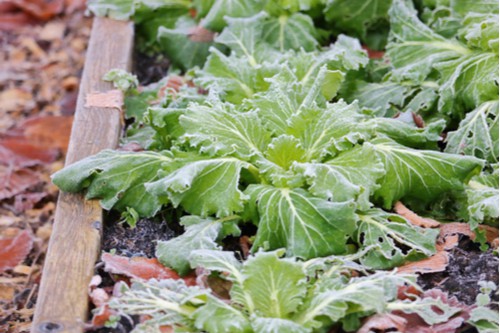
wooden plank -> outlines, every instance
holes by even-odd
[[[42,279],[31,333],[78,332],[82,332],[84,323],[88,316],[88,303],[87,288],[94,271],[94,267],[100,251],[102,228],[102,210],[97,201],[86,201],[81,194],[61,193],[58,200],[53,230],[44,266]],[[66,164],[70,164],[83,158],[96,153],[103,149],[116,147],[122,130],[122,118],[119,110],[110,108],[85,107],[85,100],[88,93],[106,92],[114,88],[110,83],[102,81],[102,76],[112,68],[130,69],[133,43],[133,23],[100,18],[95,18],[93,24],[77,104],[67,157]]]

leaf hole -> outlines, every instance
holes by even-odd
[[[432,306],[431,307],[432,311],[437,314],[439,315],[443,315],[444,313],[444,311],[440,308],[434,305]]]
[[[362,245],[364,243],[365,237],[365,233],[360,233],[359,237],[359,241]]]

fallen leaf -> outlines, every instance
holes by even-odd
[[[3,215],[4,216],[0,216],[0,227],[7,227],[20,222],[21,220],[19,217]]]
[[[168,325],[163,325],[159,327],[158,333],[173,333],[175,332],[172,326]],[[139,318],[139,323],[143,323],[147,321],[152,319],[153,317],[149,315],[140,315]]]
[[[0,12],[9,12],[14,11],[16,10],[16,6],[13,4],[6,1],[2,1],[4,2],[0,2]]]
[[[116,312],[112,311],[106,303],[105,305],[104,305],[93,310],[92,314],[93,313],[90,325],[91,326],[86,328],[89,329],[95,329],[99,328],[104,327],[106,323],[110,318],[112,315],[116,315]]]
[[[46,41],[50,41],[59,40],[63,38],[66,27],[64,23],[60,21],[51,21],[45,25],[39,34],[39,38],[42,40]]]
[[[0,15],[0,31],[15,31],[23,27],[23,26],[33,24],[37,21],[33,19],[33,17],[22,12],[12,13],[2,12],[0,9],[1,14]]]
[[[123,275],[132,278],[147,280],[154,278],[157,279],[180,279],[179,275],[173,270],[162,265],[156,258],[136,257],[131,258],[115,255],[108,253],[104,253],[101,258],[105,265],[104,269],[105,271],[113,274]]]
[[[402,266],[397,269],[397,273],[428,273],[441,272],[445,270],[449,262],[449,254],[445,251],[440,251],[430,257],[416,262],[412,262]]]
[[[473,240],[476,238],[476,234],[470,228],[470,224],[464,223],[452,222],[454,223],[445,223],[441,224],[440,228],[440,232],[437,238],[436,247],[437,251],[448,250],[458,245],[461,235],[466,236]],[[499,237],[498,229],[490,226],[485,225],[481,225],[477,228],[485,232],[486,239],[490,244],[494,244],[495,240]]]
[[[79,80],[78,77],[72,76],[65,78],[61,83],[62,87],[66,90],[73,90],[77,88],[79,84]]]
[[[480,225],[479,224],[478,229],[485,232],[486,240],[491,244],[495,243],[495,239],[498,243],[499,233],[499,232],[498,228],[486,225]]]
[[[22,89],[18,88],[11,88],[0,92],[0,112],[4,112],[15,111],[33,108],[35,105],[32,94]]]
[[[29,141],[44,148],[58,148],[64,151],[67,151],[73,120],[73,116],[45,116],[41,117],[31,118],[22,123],[21,127],[24,128],[24,137]]]
[[[28,230],[23,230],[25,231],[20,232],[16,237],[7,239],[0,239],[0,274],[7,270],[15,267],[24,260],[31,250],[33,245],[33,238]]]
[[[49,223],[47,223],[43,225],[36,230],[36,237],[44,241],[46,241],[50,238],[52,231],[52,225]]]
[[[102,288],[96,288],[91,291],[90,295],[89,295],[93,303],[96,307],[100,307],[106,304],[110,299],[110,295]]]
[[[213,41],[215,36],[215,33],[203,27],[199,26],[192,28],[188,31],[187,36],[192,42],[208,43]]]
[[[86,5],[86,0],[64,0],[65,4],[65,12],[66,14],[70,14],[76,11],[85,9]]]
[[[384,314],[378,314],[370,317],[366,320],[361,328],[356,332],[359,333],[384,332],[392,332],[396,331],[401,332],[406,332],[406,328],[407,320],[399,316],[388,313]]]
[[[414,299],[416,295],[417,296],[421,295],[422,291],[418,289],[413,285],[403,285],[398,287],[397,292],[397,299],[401,300],[410,299]]]
[[[428,218],[421,217],[409,209],[403,204],[399,200],[394,207],[394,211],[398,214],[402,216],[406,219],[412,224],[416,226],[427,228],[435,228],[441,225],[438,221]]]
[[[89,285],[89,291],[88,289],[89,298],[96,308],[92,312],[92,317],[90,325],[86,325],[88,329],[96,329],[105,326],[105,323],[109,320],[110,316],[117,314],[109,308],[108,303],[111,298],[111,296],[102,288],[97,287],[102,283],[102,278],[98,275],[93,276]]]
[[[33,208],[33,207],[48,195],[48,193],[44,192],[38,192],[34,193],[22,193],[15,196],[14,203],[14,210],[16,213],[20,213]]]
[[[425,127],[425,123],[422,117],[416,113],[415,112],[411,112],[412,117],[415,124],[418,128],[423,128]]]
[[[438,299],[443,303],[455,308],[459,308],[462,310],[445,322],[439,323],[432,325],[427,324],[417,313],[406,313],[402,311],[393,311],[392,314],[403,318],[407,321],[406,329],[402,332],[409,333],[456,333],[461,326],[469,319],[470,315],[471,307],[459,302],[455,297],[449,298],[446,293],[438,289],[432,289],[424,292],[422,296],[423,299],[428,298]],[[439,311],[439,309],[434,309],[434,311]]]
[[[13,272],[18,273],[16,274],[29,275],[32,273],[33,269],[31,266],[25,265],[18,265],[13,268]]]
[[[166,84],[160,89],[160,92],[165,89],[171,89],[175,91],[175,92],[179,92],[181,87],[186,83],[186,81],[184,77],[176,75],[172,75],[167,78]]]
[[[248,257],[250,253],[250,249],[252,245],[249,237],[245,235],[241,237],[240,236],[239,243],[240,247],[241,247],[243,258],[247,258]]]
[[[492,248],[494,249],[498,249],[499,247],[499,239],[498,237],[494,239],[491,243]]]
[[[48,1],[42,0],[7,0],[13,4],[20,9],[34,17],[43,20],[47,20],[62,12],[64,8],[64,0],[52,0]]]
[[[383,58],[383,57],[385,53],[384,51],[379,51],[373,50],[364,45],[362,47],[366,52],[367,50],[368,55],[370,59],[379,59]]]
[[[196,285],[204,289],[211,289],[212,293],[221,299],[230,300],[230,290],[232,286],[232,282],[229,281],[216,276],[212,276],[210,270],[205,269],[201,267],[197,267],[195,271],[196,277],[195,281]]]
[[[169,75],[164,85],[162,85],[158,91],[158,98],[162,99],[163,98],[169,94],[175,95],[179,92],[181,87],[185,84],[186,84],[186,81],[184,77],[176,75]]]
[[[8,138],[0,140],[0,164],[19,167],[24,167],[54,162],[58,158],[59,154],[58,150],[52,148],[44,149],[37,145],[31,143],[22,138]]]
[[[44,60],[47,58],[47,54],[41,47],[34,38],[30,37],[26,37],[21,40],[21,45],[28,49],[28,50],[32,55],[33,57]],[[42,90],[45,87],[47,86],[42,86]]]
[[[57,103],[61,110],[61,114],[66,116],[74,114],[76,109],[76,104],[78,96],[78,92],[79,91],[75,90],[74,91],[70,91],[65,93],[63,97]]]
[[[9,301],[13,299],[15,294],[15,288],[12,286],[4,285],[0,284],[0,301],[3,300],[9,300]]]
[[[21,169],[9,172],[4,166],[4,168],[0,167],[0,200],[10,198],[26,190],[31,187],[36,185],[40,183],[40,179],[39,175],[35,172],[29,169]]]

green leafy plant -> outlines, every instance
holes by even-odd
[[[393,311],[416,313],[429,324],[444,322],[461,310],[445,303],[438,299],[414,297],[403,301],[397,299],[398,287],[415,284],[411,277],[388,272],[379,272],[365,276],[362,266],[355,264],[350,257],[332,257],[303,262],[290,258],[280,258],[284,251],[260,252],[242,263],[235,259],[233,253],[214,250],[195,250],[190,255],[190,265],[219,274],[219,281],[230,281],[230,299],[223,299],[204,286],[187,287],[182,280],[173,280],[134,282],[131,287],[123,286],[121,297],[113,299],[110,306],[121,313],[132,315],[147,315],[150,319],[135,328],[134,332],[144,332],[146,328],[156,332],[161,325],[170,325],[180,332],[320,332],[336,323],[341,323],[346,331],[352,331],[360,327],[360,318],[376,313],[389,313]]]
[[[129,288],[124,286],[121,297],[113,300],[110,306],[124,313],[147,315],[152,318],[135,330],[139,332],[146,326],[174,325],[179,331],[196,332],[219,332],[228,330],[232,332],[311,332],[340,321],[349,314],[349,325],[355,326],[359,325],[359,317],[372,313],[385,311],[389,302],[396,300],[397,286],[412,282],[405,277],[383,272],[363,277],[351,277],[349,267],[340,259],[324,260],[320,263],[310,262],[299,262],[293,259],[280,259],[282,251],[262,253],[257,253],[242,264],[229,252],[213,250],[196,250],[191,253],[190,262],[193,267],[202,267],[207,270],[221,273],[220,278],[231,282],[230,300],[220,299],[208,289],[197,287],[187,287],[182,280],[172,280],[136,282]]]
[[[485,162],[474,157],[439,152],[436,145],[445,122],[438,121],[422,129],[400,120],[377,117],[361,110],[356,102],[348,104],[337,96],[349,73],[361,70],[369,61],[355,39],[340,35],[335,44],[321,51],[295,51],[287,44],[288,51],[281,52],[282,45],[262,38],[266,15],[258,14],[250,18],[231,18],[215,42],[231,50],[229,56],[213,47],[203,68],[194,73],[194,83],[210,90],[208,94],[179,91],[174,100],[163,100],[160,107],[148,108],[146,117],[163,145],[162,150],[143,152],[106,151],[70,166],[54,175],[53,180],[64,191],[80,191],[87,188],[87,198],[99,198],[106,209],[133,208],[140,216],[153,216],[166,204],[181,208],[186,212],[204,219],[211,217],[222,219],[238,214],[239,223],[251,221],[258,227],[253,250],[286,248],[288,255],[306,259],[348,252],[351,243],[362,249],[367,245],[376,247],[364,262],[376,268],[392,267],[408,259],[433,254],[434,231],[421,229],[372,207],[390,209],[397,200],[418,201],[422,204],[430,203],[452,191],[463,191],[468,180],[481,171]],[[397,35],[399,15],[407,15],[404,21],[419,26],[413,12],[400,1],[395,1],[390,11]],[[185,257],[173,267],[185,271]],[[403,244],[411,249],[404,254],[397,247]],[[403,50],[404,44],[395,44],[388,49]],[[418,70],[417,64],[410,65],[408,73]],[[394,74],[402,66],[395,63]],[[159,250],[160,259],[166,256]]]
[[[183,332],[319,332],[340,321],[346,330],[358,329],[360,317],[392,310],[415,311],[430,325],[447,319],[457,310],[429,300],[395,301],[395,286],[409,281],[392,273],[369,274],[365,269],[387,269],[434,254],[437,230],[415,226],[390,210],[399,200],[423,212],[437,206],[451,218],[467,220],[474,227],[481,223],[498,224],[498,6],[487,0],[478,6],[472,1],[422,1],[416,8],[410,0],[381,1],[301,0],[292,1],[236,0],[143,2],[131,1],[118,4],[105,0],[90,1],[90,11],[135,19],[143,48],[164,51],[172,62],[171,72],[163,81],[139,91],[135,77],[115,70],[106,76],[126,93],[126,117],[135,119],[123,141],[137,143],[147,150],[136,152],[107,150],[64,168],[53,176],[53,182],[66,192],[85,191],[88,199],[100,199],[103,208],[122,211],[124,220],[133,226],[140,217],[153,217],[166,207],[177,209],[185,234],[158,243],[156,255],[163,264],[184,275],[196,267],[223,274],[218,277],[231,283],[230,300],[222,300],[206,287],[189,287],[179,280],[137,282],[110,305],[123,314],[143,314],[152,318],[135,329],[144,332],[168,324]],[[255,224],[250,258],[242,263],[221,248],[225,237],[239,236],[246,222]],[[371,48],[387,50],[383,59],[370,58],[355,36]],[[444,314],[438,318],[424,310],[439,306]],[[362,277],[352,276],[352,269],[362,272]],[[482,324],[486,318],[475,317],[472,321]]]
[[[494,292],[498,293],[497,286],[494,282],[481,281],[477,283],[481,286],[480,291],[476,299],[476,307],[471,311],[471,315],[469,321],[473,326],[475,326],[480,333],[492,333],[498,331],[499,325],[498,312],[491,309],[491,294]]]

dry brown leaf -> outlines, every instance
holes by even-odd
[[[32,144],[23,138],[8,138],[0,140],[0,164],[18,167],[24,167],[54,162],[58,157],[60,155],[58,150],[53,148],[47,148],[45,149],[37,145]]]
[[[192,28],[188,32],[187,36],[191,41],[196,42],[204,43],[208,43],[213,41],[215,36],[215,33],[203,27],[199,26]]]
[[[36,23],[36,20],[32,17],[22,12],[13,13],[3,12],[0,9],[0,31],[14,31],[23,27],[23,26],[30,25]]]
[[[390,332],[398,331],[399,332],[405,332],[407,321],[403,318],[399,316],[388,313],[386,314],[378,314],[370,317],[366,320],[361,328],[356,333],[370,333],[375,331],[378,332],[385,332],[390,330]]]
[[[427,228],[435,228],[440,226],[441,224],[437,221],[433,219],[421,217],[409,209],[403,204],[399,200],[394,206],[394,211],[398,214],[402,216],[406,219],[412,224],[416,226]]]
[[[416,262],[412,262],[402,266],[397,269],[397,273],[428,273],[441,272],[445,270],[449,262],[449,254],[445,251],[440,251],[430,257]]]
[[[86,94],[85,107],[88,108],[94,107],[97,108],[115,108],[119,110],[122,108],[124,101],[123,93],[118,90],[110,90],[110,91],[103,93],[98,92]]]
[[[21,221],[21,218],[15,216],[1,215],[0,216],[0,227],[7,227],[12,225]]]
[[[249,256],[251,247],[252,245],[249,237],[245,235],[241,237],[240,236],[239,243],[240,247],[241,247],[243,258],[247,258]]]
[[[222,299],[230,300],[230,291],[232,286],[232,282],[221,278],[217,276],[212,276],[210,271],[201,267],[197,267],[195,271],[196,277],[196,285],[204,289],[211,289],[212,293],[218,297]]]
[[[73,116],[46,116],[42,117],[31,118],[22,123],[21,127],[24,128],[24,136],[27,140],[36,144],[44,148],[58,148],[64,151],[67,151],[73,120]]]
[[[59,40],[63,38],[66,27],[66,25],[61,21],[52,21],[48,23],[47,23],[40,32],[39,35],[39,39],[46,41],[50,41]]]
[[[108,303],[111,298],[111,296],[102,288],[97,287],[102,283],[102,279],[98,274],[92,277],[90,284],[88,292],[90,300],[94,304],[97,309],[93,311],[93,313],[91,321],[87,328],[88,329],[96,329],[104,326],[106,322],[110,319],[110,316],[117,314],[109,308]]]
[[[33,245],[33,238],[28,230],[24,230],[15,237],[6,239],[0,239],[0,274],[4,272],[9,269],[12,269],[24,260],[31,250]]]
[[[409,299],[413,299],[416,297],[414,296],[419,296],[422,292],[422,291],[418,289],[413,285],[403,285],[398,287],[397,292],[397,299],[402,300]]]
[[[21,40],[21,46],[24,46],[32,55],[34,57],[38,59],[44,60],[47,58],[47,54],[40,46],[35,40],[34,38],[30,37],[26,37]],[[41,86],[44,87],[48,87],[46,86]]]
[[[32,267],[27,265],[17,265],[17,266],[13,268],[13,272],[18,274],[25,275],[29,275],[33,272],[36,267]]]
[[[493,244],[495,241],[498,242],[499,235],[499,231],[498,228],[486,225],[480,225],[479,224],[478,229],[485,232],[486,240],[491,244]]]
[[[367,52],[370,59],[380,59],[384,57],[385,52],[383,51],[379,51],[373,50],[368,47],[365,45],[363,45],[362,48]]]
[[[16,10],[17,9],[15,5],[11,3],[6,1],[2,1],[1,3],[0,1],[0,12],[3,13],[11,12]]]
[[[3,300],[12,300],[14,297],[15,293],[15,289],[13,286],[9,285],[1,285],[0,283],[0,301]]]
[[[9,2],[15,5],[16,7],[34,17],[41,20],[48,20],[56,15],[61,13],[64,8],[64,0],[53,0],[49,1],[41,0],[8,0],[5,2]]]
[[[35,192],[33,193],[22,193],[15,196],[14,201],[14,211],[19,214],[20,213],[28,210],[31,209],[49,194],[45,192]]]
[[[171,278],[176,279],[180,278],[176,272],[164,266],[155,258],[151,259],[143,257],[135,257],[131,258],[115,255],[108,253],[104,253],[101,258],[105,265],[104,271],[114,274],[124,275],[131,278],[147,280],[154,278],[159,279],[167,279]]]
[[[90,327],[87,327],[87,329],[95,329],[99,328],[104,327],[107,321],[109,321],[110,317],[117,314],[115,312],[109,308],[109,305],[105,304],[93,311],[92,319],[91,320]],[[103,291],[104,293],[103,289],[98,289],[99,291]],[[93,297],[95,296],[91,296],[91,298]]]
[[[415,124],[418,128],[423,128],[425,127],[425,123],[422,117],[414,112],[411,112],[412,117]]]
[[[29,169],[21,169],[9,172],[5,167],[0,167],[0,201],[14,196],[21,193],[31,187],[36,185],[40,183],[40,179],[39,175],[35,172]]]
[[[51,235],[52,231],[52,225],[48,223],[43,225],[36,230],[36,237],[44,241],[48,241]]]
[[[494,239],[491,243],[492,248],[494,249],[498,249],[499,247],[499,239],[498,237]]]
[[[65,6],[65,13],[68,14],[75,13],[73,12],[81,10],[85,9],[86,5],[86,0],[64,0]]]
[[[29,92],[19,88],[12,88],[0,92],[0,112],[18,111],[21,110],[33,108],[35,104],[32,94]]]
[[[437,239],[436,244],[436,249],[439,251],[444,250],[448,250],[456,246],[460,239],[461,235],[466,236],[473,240],[476,238],[475,232],[470,229],[470,225],[467,223],[463,223],[454,222],[440,225],[440,232]],[[481,225],[477,228],[485,232],[486,240],[491,244],[493,244],[495,240],[499,236],[498,229],[490,226],[485,225]]]
[[[57,104],[57,105],[60,109],[61,114],[64,115],[69,116],[74,114],[76,109],[76,105],[78,94],[78,92],[75,88],[75,90],[67,92],[62,97]]]
[[[425,291],[421,298],[429,298],[438,299],[442,302],[456,308],[460,308],[463,310],[445,322],[432,325],[427,324],[418,314],[412,313],[406,313],[402,311],[393,311],[392,314],[404,318],[407,322],[407,326],[404,332],[407,333],[456,333],[459,329],[470,316],[470,311],[472,308],[461,303],[454,297],[449,298],[446,293],[438,289],[430,289],[432,290]],[[439,309],[435,309],[436,312]]]

